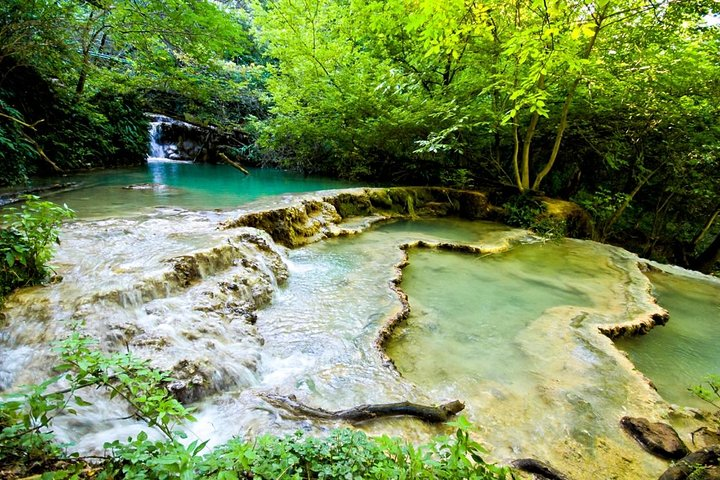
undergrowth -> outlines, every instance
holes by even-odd
[[[540,200],[528,194],[522,194],[512,198],[503,205],[506,212],[505,221],[508,225],[528,229],[540,236],[546,239],[558,239],[564,237],[567,232],[567,226],[565,220],[559,219],[551,216],[547,214],[547,206]]]

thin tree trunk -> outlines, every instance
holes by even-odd
[[[83,51],[83,57],[81,67],[75,92],[76,96],[81,96],[84,90],[85,85],[87,77],[87,72],[89,65],[89,51]]]
[[[513,167],[515,178],[516,184],[518,188],[521,192],[524,191],[522,180],[520,175],[519,164],[519,145],[518,126],[516,120],[514,120],[513,129],[514,150],[513,151]]]
[[[695,248],[709,231],[712,227],[714,223],[720,215],[720,207],[715,210],[715,211],[711,216],[704,226],[702,230],[696,235],[692,241],[692,247]]]
[[[538,174],[533,184],[533,190],[538,190],[542,181],[552,169],[557,158],[561,144],[563,136],[568,124],[567,119],[572,101],[577,88],[582,79],[582,75],[578,75],[569,88],[563,107],[552,151],[547,163]],[[587,46],[581,58],[585,59],[589,58],[592,52],[599,35],[610,2],[606,3],[596,20],[596,29]]]
[[[530,188],[530,152],[532,139],[535,133],[540,115],[536,111],[531,118],[530,124],[526,133],[523,145],[522,162],[522,170],[521,174],[522,178],[522,190],[525,191]]]
[[[605,224],[601,230],[601,241],[605,240],[610,230],[619,219],[637,194],[658,171],[664,166],[666,162],[664,162],[650,173],[642,180],[635,187],[627,196],[625,200]]]

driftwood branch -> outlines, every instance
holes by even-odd
[[[390,416],[412,416],[429,423],[440,423],[445,422],[465,408],[464,404],[457,400],[437,406],[422,405],[409,402],[403,402],[384,404],[364,404],[346,410],[332,411],[311,407],[300,402],[293,396],[285,396],[273,394],[262,394],[262,398],[275,407],[281,408],[297,416],[310,417],[328,420],[343,420],[355,423]]]
[[[228,156],[221,152],[218,154],[220,158],[230,165],[239,170],[246,175],[250,175],[250,172],[241,165],[227,157]]]

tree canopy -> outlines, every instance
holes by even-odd
[[[257,28],[270,56],[276,59],[267,88],[272,100],[272,117],[265,122],[259,143],[274,150],[284,163],[311,171],[331,171],[342,175],[466,186],[483,183],[511,185],[519,192],[541,191],[580,201],[596,216],[598,238],[604,239],[643,232],[637,248],[650,255],[659,238],[680,237],[685,245],[661,252],[664,257],[676,261],[712,237],[706,234],[718,228],[699,219],[713,220],[718,209],[718,87],[719,29],[708,20],[718,5],[713,1],[583,0],[456,0],[445,2],[426,0],[355,1],[351,0],[272,0],[255,3]]]
[[[397,183],[428,183],[462,187],[489,185],[522,193],[553,195],[578,201],[595,217],[597,239],[631,241],[638,252],[672,261],[696,265],[702,251],[712,264],[716,259],[713,239],[718,233],[718,190],[720,31],[715,0],[315,0],[212,1],[208,0],[8,0],[0,8],[0,162],[5,170],[3,183],[19,182],[33,172],[142,162],[146,151],[147,123],[142,111],[152,110],[241,131],[252,140],[245,152],[255,161],[324,174]]]

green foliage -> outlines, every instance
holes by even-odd
[[[144,421],[148,427],[156,428],[166,436],[166,441],[155,444],[147,441],[147,435],[143,433],[121,449],[123,453],[141,449],[149,452],[143,459],[147,464],[156,466],[158,470],[173,471],[171,464],[163,459],[170,455],[171,449],[188,451],[197,448],[188,455],[195,455],[204,445],[184,447],[177,440],[184,437],[183,433],[176,430],[181,422],[194,420],[190,412],[169,393],[165,386],[171,379],[167,373],[151,368],[147,361],[141,360],[128,353],[119,352],[108,354],[95,349],[95,341],[80,333],[76,327],[68,338],[58,343],[56,350],[61,363],[55,367],[57,375],[37,385],[26,386],[0,399],[0,464],[19,465],[19,468],[50,467],[59,459],[66,459],[62,447],[55,443],[50,428],[55,417],[61,414],[76,414],[78,409],[91,404],[80,395],[84,388],[105,389],[111,398],[123,398],[134,416]],[[130,461],[137,457],[126,458],[119,454],[117,462]],[[119,444],[106,446],[110,449],[119,448]]]
[[[247,33],[249,17],[244,9],[208,0],[151,0],[140,3],[129,0],[90,2],[35,0],[27,1],[9,0],[0,6],[0,126],[0,186],[26,183],[30,174],[55,174],[61,171],[140,164],[147,157],[148,123],[142,112],[156,107],[169,114],[187,115],[200,122],[226,121],[228,128],[238,128],[248,112],[263,113],[249,87],[258,84],[257,67],[249,63],[258,60],[259,54]],[[173,105],[156,99],[168,97],[183,99]]]
[[[24,133],[25,122],[23,116],[19,111],[8,104],[3,98],[5,93],[0,89],[0,172],[0,185],[9,184],[15,184],[24,182],[32,171],[31,162],[37,156],[30,139]]]
[[[708,375],[703,383],[690,387],[689,391],[695,395],[695,396],[711,405],[720,411],[720,375]]]
[[[592,194],[582,192],[573,200],[590,213],[597,226],[607,222],[620,206],[627,198],[626,194],[618,192],[613,192],[604,187],[600,187],[597,191]]]
[[[518,195],[510,199],[504,206],[506,213],[505,221],[508,225],[530,229],[537,221],[540,216],[545,212],[547,208],[543,202],[528,194]]]
[[[167,439],[159,441],[152,441],[145,432],[140,432],[135,439],[130,438],[125,442],[116,441],[104,444],[104,448],[112,453],[98,477],[100,479],[113,479],[118,477],[130,480],[140,479],[153,480],[185,479],[189,480],[197,478],[196,472],[202,462],[200,452],[204,449],[207,442],[200,442],[194,441],[185,446],[176,439]]]
[[[485,452],[480,445],[470,439],[469,433],[471,426],[463,417],[449,424],[457,429],[455,436],[439,436],[432,443],[416,447],[403,441],[385,436],[374,439],[368,438],[363,432],[348,430],[335,430],[326,438],[308,437],[300,433],[284,437],[262,436],[252,445],[239,440],[232,440],[206,457],[200,469],[204,478],[228,479],[249,478],[273,479],[277,478],[304,479],[368,478],[377,479],[455,479],[462,478],[489,479],[511,479],[510,470],[485,463],[480,455]]]
[[[45,464],[49,461],[59,457],[62,453],[61,447],[53,442],[53,435],[41,430],[48,425],[53,415],[62,410],[66,406],[65,397],[61,394],[48,393],[47,388],[57,381],[59,377],[54,377],[38,385],[28,386],[16,393],[5,396],[0,402],[0,463],[7,465],[20,464],[24,465]]]
[[[138,359],[129,353],[119,352],[107,354],[94,348],[95,342],[75,330],[68,338],[60,342],[58,349],[62,363],[55,367],[57,371],[66,372],[62,379],[71,385],[71,392],[88,386],[103,387],[108,391],[111,399],[117,397],[123,399],[131,408],[135,416],[145,422],[149,427],[156,428],[172,441],[177,437],[176,429],[182,422],[195,420],[188,410],[164,388],[172,379],[168,373],[151,368],[148,361]],[[76,394],[73,399],[80,406],[86,402]]]
[[[460,168],[455,170],[444,170],[440,172],[440,181],[443,185],[460,189],[471,189],[474,185],[474,181],[472,173],[470,170],[464,168]]]
[[[62,220],[73,216],[73,211],[65,206],[59,206],[49,202],[39,200],[37,196],[26,196],[24,204],[19,208],[11,207],[4,213],[0,214],[0,299],[15,288],[41,283],[53,272],[48,264],[54,252],[54,246],[58,241],[58,233]]]

